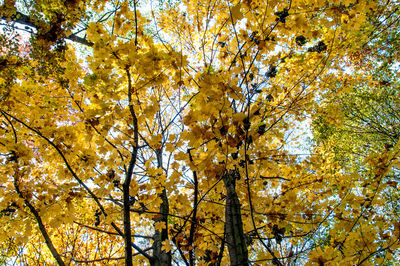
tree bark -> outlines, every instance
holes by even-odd
[[[236,183],[236,179],[240,177],[240,173],[236,170],[232,170],[224,174],[223,180],[227,191],[225,211],[226,234],[225,238],[228,248],[230,258],[230,262],[232,266],[241,265],[248,265],[248,254],[245,235],[243,229],[243,225],[240,208],[241,205],[235,187]]]

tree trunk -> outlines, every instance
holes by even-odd
[[[155,234],[153,236],[154,241],[153,244],[153,259],[150,265],[159,266],[166,266],[171,265],[171,252],[166,253],[166,252],[161,250],[163,241],[168,239],[168,234],[167,227],[160,232],[156,230]],[[159,195],[163,202],[161,203],[160,210],[161,215],[159,219],[154,219],[155,222],[163,222],[167,225],[168,214],[169,208],[166,190],[164,189]]]
[[[240,177],[238,170],[232,170],[224,175],[223,180],[227,191],[225,211],[226,235],[225,237],[228,248],[230,258],[230,262],[232,266],[241,265],[248,265],[248,254],[246,242],[245,237],[243,230],[243,226],[240,208],[241,205],[238,197],[236,192],[235,185],[236,179]]]
[[[162,202],[160,206],[160,214],[159,218],[154,219],[155,222],[164,222],[166,226],[160,233],[157,229],[153,237],[153,255],[151,265],[158,266],[166,266],[171,265],[172,261],[171,254],[170,252],[166,253],[166,252],[162,250],[162,242],[168,239],[168,222],[169,206],[166,188],[157,196],[161,198]],[[158,149],[156,152],[157,157],[157,161],[158,167],[162,167],[162,150]]]

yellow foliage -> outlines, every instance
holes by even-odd
[[[394,2],[384,5],[378,1],[253,1],[180,1],[157,6],[135,1],[46,1],[5,1],[0,12],[10,28],[25,27],[31,38],[25,40],[23,35],[1,34],[0,69],[0,242],[9,243],[10,247],[0,246],[1,251],[7,251],[3,263],[9,263],[11,259],[31,265],[57,264],[117,264],[138,265],[151,264],[170,265],[172,261],[194,265],[258,263],[262,265],[304,263],[319,265],[377,263],[383,255],[393,258],[399,243],[399,228],[395,208],[386,201],[387,197],[398,198],[396,177],[385,180],[399,164],[399,144],[374,151],[361,160],[362,172],[348,172],[328,149],[338,144],[334,138],[309,148],[306,156],[299,154],[297,146],[305,143],[301,125],[308,125],[310,116],[320,112],[325,132],[345,124],[347,115],[334,100],[325,105],[324,99],[338,97],[349,92],[361,82],[377,89],[389,85],[368,75],[356,76],[357,61],[351,62],[352,58],[377,60],[365,46],[390,23],[381,18],[397,12]],[[25,41],[29,49],[21,49]]]

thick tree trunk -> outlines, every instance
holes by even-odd
[[[224,175],[223,180],[227,191],[225,211],[226,235],[225,237],[228,248],[230,258],[230,262],[232,266],[241,265],[248,265],[248,254],[242,220],[240,208],[241,205],[238,197],[236,192],[235,185],[236,179],[239,178],[239,174],[237,170],[232,170]]]
[[[171,265],[171,254],[161,250],[163,241],[168,239],[168,234],[167,227],[160,232],[156,230],[155,234],[153,236],[154,241],[153,244],[153,259],[150,265],[159,266],[166,266]],[[159,219],[153,219],[157,222],[165,222],[166,225],[167,223],[169,207],[166,190],[162,190],[164,191],[158,195],[162,200],[160,208],[160,212],[161,214]]]

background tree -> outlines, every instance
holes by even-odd
[[[288,133],[305,121],[327,95],[341,97],[343,85],[338,82],[345,70],[345,60],[359,52],[369,34],[385,27],[365,18],[375,15],[395,13],[396,2],[362,1],[290,1],[254,2],[207,1],[170,3],[144,17],[137,1],[57,1],[49,3],[40,1],[5,1],[0,12],[9,30],[21,27],[30,32],[29,53],[24,56],[15,49],[16,41],[4,41],[1,74],[1,163],[1,241],[12,244],[7,256],[28,264],[61,263],[113,263],[162,265],[183,264],[245,265],[255,263],[283,265],[293,263],[358,263],[391,260],[398,245],[398,225],[387,218],[379,184],[397,155],[394,149],[370,158],[369,177],[347,173],[322,145],[316,148],[316,155],[301,159],[288,151]],[[350,86],[363,80],[353,72],[344,80]],[[324,119],[333,119],[331,114],[322,113]],[[365,182],[366,193],[358,191]]]
[[[370,17],[371,25],[363,29],[369,33],[361,48],[350,56],[346,63],[352,70],[352,76],[347,75],[341,80],[332,79],[332,87],[345,92],[339,97],[326,97],[320,107],[316,109],[315,118],[313,122],[315,141],[319,144],[322,153],[330,154],[331,159],[337,162],[343,170],[353,176],[352,189],[359,199],[368,199],[366,207],[362,211],[362,217],[353,226],[362,226],[362,220],[368,223],[375,223],[377,216],[384,214],[385,222],[379,222],[376,227],[380,230],[371,230],[370,233],[375,233],[378,246],[370,250],[370,255],[358,263],[363,263],[377,254],[380,259],[385,261],[388,252],[397,253],[392,246],[396,243],[392,236],[398,236],[398,176],[399,105],[398,63],[399,27],[398,9],[382,9],[377,11],[375,15]],[[356,77],[359,83],[355,85],[347,81]]]

